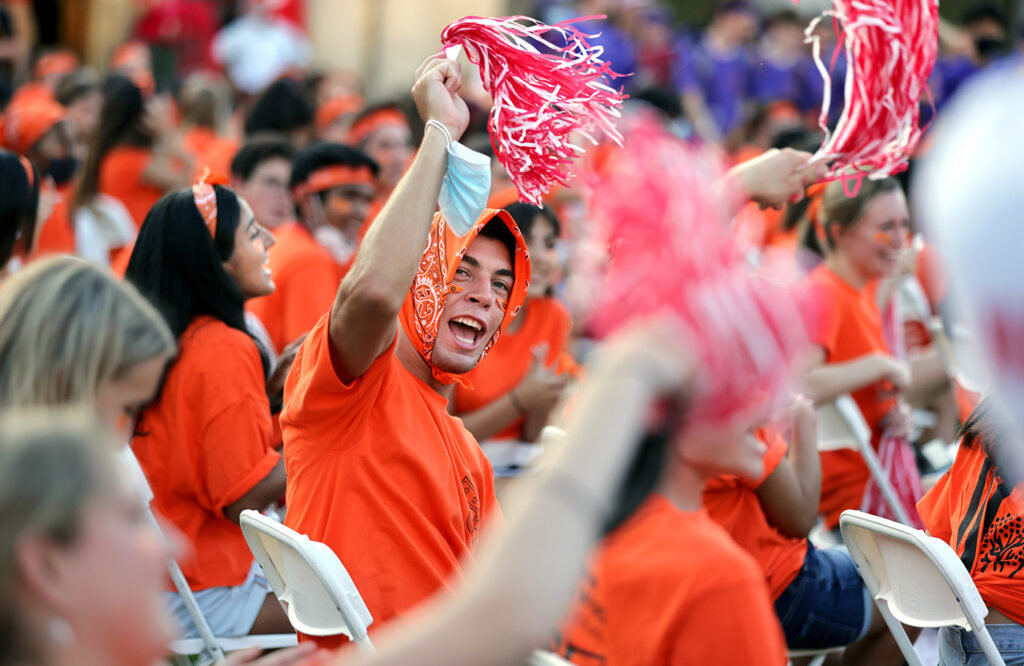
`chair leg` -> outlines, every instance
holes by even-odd
[[[913,646],[901,624],[890,612],[887,604],[884,600],[876,599],[876,604],[889,629],[896,641],[908,665],[909,666],[923,666]]]
[[[973,630],[976,638],[989,661],[992,666],[1005,666],[1005,663],[986,628],[983,626]]]

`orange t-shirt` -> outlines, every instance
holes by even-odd
[[[464,375],[473,388],[467,389],[460,385],[456,385],[454,396],[455,414],[465,414],[481,408],[498,399],[513,389],[529,372],[533,362],[532,348],[545,341],[548,345],[545,365],[551,366],[567,351],[571,322],[568,312],[556,299],[544,297],[529,300],[525,310],[518,316],[525,316],[521,329],[514,333],[507,329],[477,366]],[[521,418],[495,435],[494,439],[520,438],[525,419]]]
[[[555,646],[557,652],[579,666],[670,666],[718,664],[781,665],[788,663],[783,633],[768,596],[762,572],[748,554],[742,551],[705,512],[682,512],[661,495],[652,495],[636,513],[605,539],[590,560],[570,612]]]
[[[338,379],[332,360],[327,314],[322,317],[301,346],[286,383],[284,408],[281,417],[288,477],[286,525],[332,547],[346,567],[374,619],[372,630],[447,586],[472,559],[481,526],[499,510],[494,497],[493,470],[471,434],[447,410],[447,399],[406,370],[394,353],[395,342],[360,377],[347,384]],[[336,637],[315,637],[317,644],[332,646],[343,640]]]
[[[59,197],[49,218],[44,222],[39,234],[33,255],[74,253],[76,249],[75,235],[70,216],[70,200],[72,193],[72,189],[70,185],[59,186],[57,192]]]
[[[874,352],[892,353],[884,340],[881,315],[875,299],[877,283],[872,283],[859,292],[834,274],[825,264],[821,264],[808,275],[809,296],[815,309],[815,316],[809,327],[811,340],[825,351],[825,363],[838,363],[850,361]],[[841,512],[847,509],[856,509],[861,506],[864,490],[870,475],[859,452],[851,449],[821,452],[822,482],[820,509],[829,528],[837,526]],[[889,381],[880,381],[850,392],[872,431],[872,442],[877,447],[882,432],[881,421],[897,405],[898,397],[894,386]]]
[[[132,447],[154,492],[153,507],[188,538],[194,549],[194,557],[180,564],[193,591],[218,586],[234,586],[243,583],[254,559],[238,525],[225,518],[224,509],[247,493],[269,474],[281,456],[270,447],[271,418],[260,355],[253,340],[246,334],[208,316],[196,317],[179,339],[180,353],[170,370],[158,401],[145,410]]]
[[[1006,486],[986,453],[979,438],[970,446],[960,444],[954,463],[916,506],[930,534],[947,542],[961,558],[985,603],[1018,623],[1024,624],[1024,542],[1024,484],[1011,488]]]
[[[150,209],[165,193],[161,188],[143,182],[142,174],[152,157],[152,149],[136,146],[119,146],[110,150],[104,158],[100,167],[98,191],[121,200],[131,215],[138,229],[141,226]]]
[[[240,140],[229,137],[219,137],[210,141],[203,152],[197,155],[193,175],[193,181],[198,180],[203,174],[207,168],[214,174],[227,177],[231,172],[231,163],[242,145]]]
[[[703,504],[711,518],[725,529],[739,546],[752,555],[762,569],[767,582],[771,599],[775,601],[797,576],[802,568],[807,548],[807,540],[788,537],[780,533],[769,521],[760,503],[756,490],[775,470],[784,458],[788,445],[773,426],[758,428],[755,435],[768,446],[764,459],[765,474],[759,480],[752,482],[730,475],[710,480],[704,488]]]
[[[186,148],[193,156],[198,157],[207,154],[212,148],[218,140],[218,136],[216,132],[210,128],[197,126],[192,128],[185,133],[183,140]],[[223,173],[220,175],[227,175],[227,173]]]
[[[344,273],[327,250],[320,246],[305,227],[296,222],[275,230],[275,242],[268,252],[268,262],[276,288],[273,294],[249,301],[248,309],[260,318],[279,354],[292,341],[312,329],[320,317],[330,311]]]

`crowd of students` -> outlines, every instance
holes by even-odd
[[[818,184],[826,165],[810,160],[814,136],[784,123],[767,125],[732,150],[714,190],[752,273],[785,267],[800,274],[793,286],[809,341],[786,410],[772,415],[746,404],[725,422],[704,422],[688,413],[707,370],[685,343],[694,332],[669,315],[634,322],[608,340],[594,341],[583,309],[565,296],[590,224],[585,186],[558,187],[541,207],[520,203],[494,156],[489,206],[461,237],[437,211],[451,139],[487,152],[479,99],[464,100],[462,67],[435,55],[416,71],[409,99],[367,106],[349,75],[284,76],[259,91],[228,90],[207,74],[188,79],[175,97],[156,93],[148,49],[131,42],[117,50],[102,81],[66,50],[42,54],[3,112],[0,157],[0,529],[0,664],[147,664],[160,657],[173,635],[196,635],[183,600],[164,579],[166,558],[176,557],[215,635],[293,631],[237,526],[242,510],[277,507],[287,525],[336,551],[371,611],[377,655],[320,650],[346,647],[346,636],[304,636],[301,648],[264,657],[260,663],[516,663],[536,648],[550,648],[576,664],[785,664],[788,649],[844,647],[842,664],[900,664],[902,659],[845,549],[809,541],[816,522],[833,531],[844,509],[882,510],[862,456],[853,449],[819,452],[815,410],[849,393],[863,417],[911,516],[961,555],[989,608],[997,642],[1019,643],[1024,616],[1013,581],[1024,562],[1019,493],[993,454],[1009,436],[986,402],[963,388],[944,364],[929,318],[902,305],[908,288],[921,291],[924,309],[960,323],[946,305],[948,267],[919,236],[900,179]],[[538,466],[500,489],[483,443],[536,443],[547,424],[563,427]],[[155,535],[114,451],[138,459],[168,540]],[[960,443],[951,468],[937,480],[915,451],[931,439]],[[707,49],[753,14],[746,4],[728,3],[716,15],[702,43]],[[674,128],[672,104],[643,92],[626,108]],[[976,648],[961,630],[942,629],[941,663],[959,663]],[[599,170],[618,150],[603,143],[580,161]],[[717,114],[682,96],[693,128]],[[911,408],[931,410],[931,425],[915,426]],[[605,40],[636,15],[624,8]],[[656,59],[638,57],[639,82]]]

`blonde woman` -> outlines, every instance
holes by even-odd
[[[88,665],[123,666],[151,666],[163,656],[175,629],[162,598],[166,545],[146,523],[135,493],[123,469],[114,462],[115,437],[106,434],[90,410],[21,410],[0,415],[0,535],[0,665],[30,666]],[[256,662],[251,666],[286,666],[307,658],[312,651],[310,646],[277,653]],[[238,653],[227,660],[228,665],[246,663],[253,655]]]
[[[136,413],[154,397],[165,367],[175,352],[174,340],[160,315],[132,286],[114,279],[107,271],[83,260],[65,256],[35,261],[0,287],[0,407],[44,406],[83,403],[93,405],[108,427],[117,430],[127,438]]]

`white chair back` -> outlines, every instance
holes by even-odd
[[[327,545],[315,541],[255,511],[246,510],[241,513],[241,527],[250,549],[263,569],[270,584],[296,630],[307,635],[318,636],[345,634],[363,649],[372,652],[373,648],[366,629],[372,622],[372,617],[354,583],[335,553]]]
[[[948,544],[921,531],[896,522],[858,511],[844,511],[839,521],[844,541],[860,573],[910,666],[920,666],[920,661],[899,621],[917,627],[961,626],[974,632],[991,664],[1004,665],[983,622],[988,610],[962,562]]]

